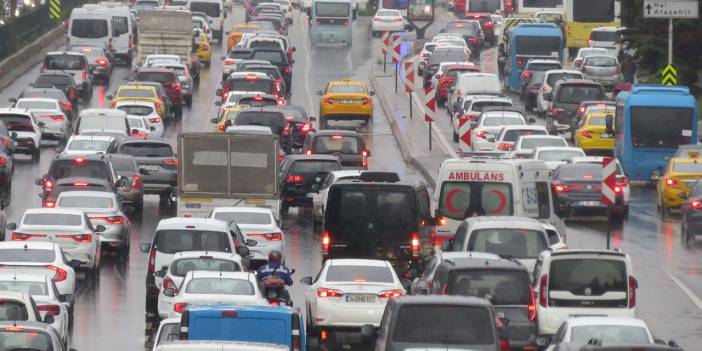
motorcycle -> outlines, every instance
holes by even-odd
[[[286,288],[285,281],[273,273],[273,274],[261,280],[262,292],[264,296],[273,306],[284,306],[293,307],[293,302]],[[291,272],[292,275],[296,270],[292,269]]]

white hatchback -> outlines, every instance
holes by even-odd
[[[278,225],[276,220],[271,210],[267,208],[247,207],[218,207],[213,209],[210,218],[218,219],[229,224],[233,223],[237,225],[246,240],[246,244],[250,249],[251,259],[260,263],[264,263],[268,261],[268,256],[271,251],[276,250],[281,252],[285,258],[285,237],[283,231]]]
[[[536,147],[533,152],[533,158],[543,161],[551,171],[555,170],[560,165],[573,162],[571,160],[576,157],[585,157],[586,155],[582,149],[577,147]]]
[[[29,110],[33,114],[37,121],[44,122],[40,127],[42,139],[54,139],[64,143],[69,134],[68,119],[63,112],[62,107],[58,100],[47,98],[22,98],[16,101],[15,107]]]
[[[497,136],[504,126],[522,126],[527,124],[525,115],[518,111],[504,110],[497,110],[493,111],[484,111],[477,122],[472,122],[470,137],[472,151],[476,152],[483,151],[492,151],[495,147],[495,141]]]
[[[384,9],[380,8],[376,13],[372,20],[371,26],[373,34],[382,31],[399,32],[403,31],[405,27],[405,21],[400,10],[388,9]]]
[[[130,129],[135,128],[146,133],[149,137],[156,138],[163,137],[164,131],[164,124],[153,102],[139,101],[120,101],[116,103],[115,108],[126,112],[129,121]],[[142,121],[138,125],[133,125],[132,121],[136,118]]]
[[[55,284],[60,295],[73,295],[75,290],[75,284],[76,276],[73,266],[79,266],[81,262],[75,261],[67,261],[59,245],[55,243],[44,242],[0,241],[0,264],[3,272],[20,272],[36,274],[43,274],[51,277]]]

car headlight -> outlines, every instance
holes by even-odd
[[[431,11],[431,7],[428,5],[426,5],[424,9],[425,12],[429,12]]]

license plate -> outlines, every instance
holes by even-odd
[[[138,166],[148,171],[157,171],[159,170],[159,166],[158,165],[145,164]]]
[[[598,201],[581,201],[578,203],[580,206],[587,207],[593,207],[600,206],[600,202]]]
[[[245,199],[244,202],[245,204],[260,205],[265,204],[265,200],[261,199]]]
[[[376,296],[372,295],[345,295],[345,300],[346,302],[359,303],[375,303],[376,301]]]
[[[340,100],[340,103],[343,104],[354,104],[357,102],[354,100]]]
[[[307,192],[306,197],[311,198],[315,197],[314,196],[314,193],[308,193]]]
[[[612,138],[612,135],[608,133],[601,133],[600,136],[600,138]]]

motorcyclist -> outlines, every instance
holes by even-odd
[[[293,282],[291,277],[294,271],[285,266],[282,262],[282,254],[276,250],[272,250],[269,254],[268,259],[268,263],[260,267],[257,271],[257,276],[259,280],[264,286],[264,291],[266,285],[264,282],[270,278],[277,278],[283,281],[286,286],[291,286]],[[273,291],[279,291],[280,296],[289,303],[291,303],[291,299],[288,291],[282,286],[282,291],[277,289]]]

